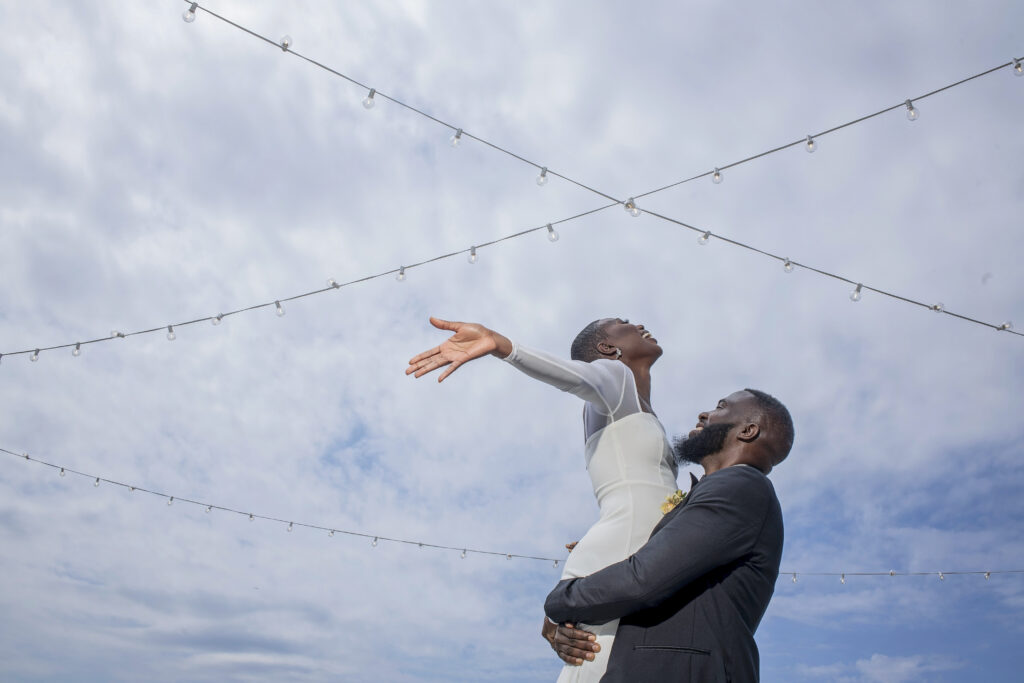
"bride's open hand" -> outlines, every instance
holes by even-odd
[[[511,343],[507,338],[477,323],[454,322],[431,317],[430,322],[436,328],[453,332],[452,336],[440,345],[417,355],[410,360],[406,375],[413,374],[417,378],[438,368],[448,366],[437,380],[441,382],[463,364],[467,362],[495,352],[506,357],[512,350]]]

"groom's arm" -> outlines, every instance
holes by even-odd
[[[561,581],[549,595],[545,604],[546,615],[556,622],[580,622],[600,624],[661,603],[690,583],[716,568],[727,564],[749,552],[760,533],[771,499],[770,485],[761,473],[742,467],[734,467],[709,476],[693,493],[690,501],[634,555],[586,577]]]

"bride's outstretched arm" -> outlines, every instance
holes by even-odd
[[[476,323],[455,322],[431,317],[430,322],[436,328],[453,332],[452,336],[440,345],[417,355],[410,360],[406,372],[418,378],[441,367],[448,366],[437,379],[439,383],[465,363],[490,354],[502,358],[507,357],[513,350],[512,342],[502,334]]]

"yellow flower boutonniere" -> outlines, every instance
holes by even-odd
[[[687,493],[685,493],[680,490],[676,490],[675,492],[669,495],[661,505],[661,510],[663,514],[666,514],[680,504],[686,497]]]

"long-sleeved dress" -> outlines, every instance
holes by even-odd
[[[672,449],[661,424],[655,415],[643,412],[632,371],[622,362],[601,359],[590,362],[564,360],[514,343],[512,352],[505,360],[529,376],[582,398],[585,402],[583,413],[586,463],[600,511],[599,519],[580,540],[565,563],[562,579],[586,576],[630,556],[643,545],[662,516],[661,505],[676,488],[677,469]],[[618,623],[617,619],[598,626],[580,626],[596,633],[601,650],[594,659],[579,666],[565,665],[557,683],[590,683],[599,681],[604,673]]]

